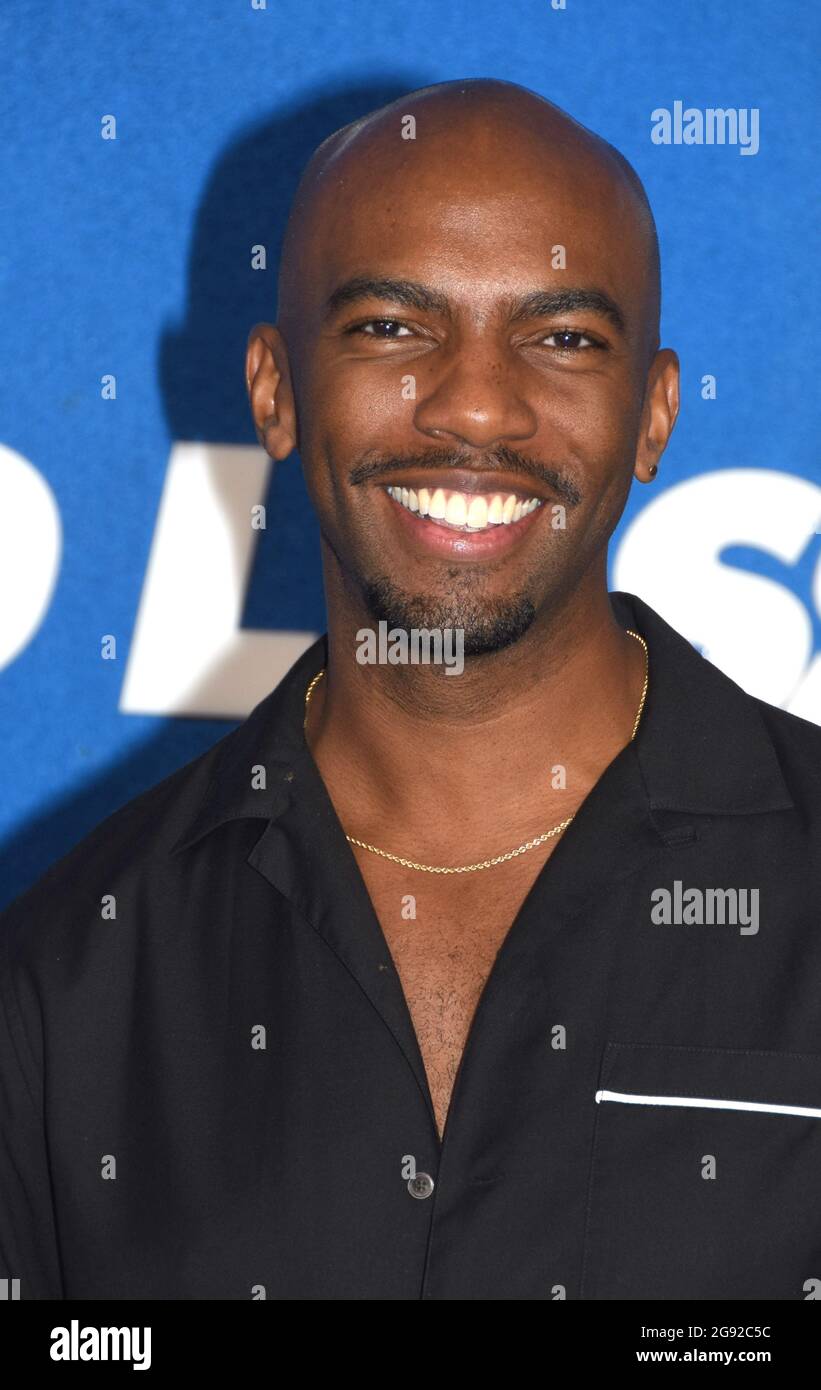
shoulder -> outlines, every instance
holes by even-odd
[[[797,806],[804,811],[814,820],[821,820],[821,725],[793,714],[754,697],[750,696],[766,727],[780,765],[784,779]]]
[[[101,890],[113,893],[125,886],[130,890],[168,873],[172,846],[209,786],[222,748],[236,731],[232,730],[214,745],[107,816],[0,913],[0,969],[5,971],[28,959],[33,966],[38,958],[55,959],[70,933],[74,946],[89,921],[100,922]]]
[[[176,851],[224,821],[237,825],[270,814],[280,795],[275,778],[261,781],[251,775],[261,762],[273,770],[283,756],[291,756],[302,737],[302,710],[306,680],[324,663],[325,636],[313,643],[249,715],[206,750],[105,818],[0,914],[0,970],[17,961],[71,989],[73,968],[81,962],[97,970],[101,920],[127,922],[138,930],[118,935],[130,943],[132,967],[140,967],[136,953],[169,946],[172,926],[191,919],[192,888],[190,859]],[[216,892],[220,885],[219,863],[212,867]],[[199,897],[206,898],[211,887],[198,881]]]

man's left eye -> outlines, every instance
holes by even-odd
[[[596,342],[580,331],[567,329],[563,330],[554,330],[551,334],[544,337],[543,341],[563,351],[570,351],[599,346]]]

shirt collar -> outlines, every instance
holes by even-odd
[[[169,852],[176,854],[220,825],[236,819],[254,817],[270,819],[279,815],[288,804],[292,765],[307,751],[303,731],[305,693],[309,682],[327,662],[327,639],[324,634],[304,652],[273,691],[256,705],[244,722],[218,742],[205,756],[212,761],[211,775],[202,799]],[[255,787],[252,780],[254,768],[264,768],[265,787]]]
[[[783,776],[777,754],[765,722],[762,705],[704,657],[646,603],[632,594],[617,592],[610,595],[617,620],[644,636],[649,648],[649,680],[647,701],[634,746],[646,787],[650,809],[725,815],[758,813],[792,808],[794,804]]]
[[[692,645],[637,596],[617,591],[609,595],[618,622],[645,637],[649,652],[649,686],[641,723],[633,745],[651,811],[723,815],[745,815],[794,807],[759,703],[696,651]],[[303,733],[304,696],[309,681],[327,662],[327,641],[324,635],[306,650],[276,688],[256,706],[246,720],[208,752],[211,774],[203,797],[170,850],[175,855],[225,822],[252,817],[275,819],[288,807],[293,766],[306,755]],[[265,788],[254,788],[251,771],[257,766],[265,769]]]

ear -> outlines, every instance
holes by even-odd
[[[644,482],[650,482],[657,474],[659,461],[669,440],[679,412],[679,363],[676,353],[670,349],[662,349],[655,354],[648,375],[634,470],[635,477]]]
[[[296,411],[287,351],[284,339],[278,329],[271,324],[259,323],[251,329],[247,347],[245,373],[251,411],[259,441],[273,459],[281,461],[298,447],[298,435]]]

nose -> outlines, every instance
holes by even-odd
[[[478,449],[486,449],[501,443],[521,442],[534,437],[538,426],[537,414],[524,397],[515,364],[508,361],[498,344],[477,343],[463,348],[453,354],[418,400],[414,417],[415,426],[421,432],[439,440],[449,440]]]

